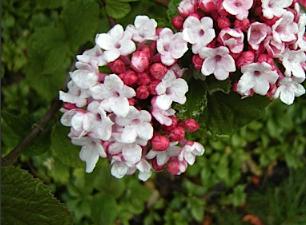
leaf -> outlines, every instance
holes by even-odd
[[[76,146],[72,144],[67,136],[69,129],[65,127],[60,124],[56,124],[53,128],[52,130],[51,139],[51,147],[52,153],[55,158],[55,160],[59,160],[62,163],[67,166],[76,167],[81,167],[82,165],[80,158],[79,160],[79,155],[80,147]]]
[[[131,7],[128,2],[123,1],[119,0],[106,0],[106,10],[107,14],[115,19],[119,19],[124,17],[131,11]]]
[[[210,76],[205,79],[205,83],[207,87],[208,93],[211,95],[215,93],[216,92],[222,92],[228,94],[230,93],[231,89],[231,85],[230,80],[226,80],[222,81],[216,80],[214,77]]]
[[[168,6],[167,14],[168,18],[168,19],[171,25],[172,18],[176,16],[178,13],[178,12],[177,8],[179,4],[182,1],[180,0],[170,0]]]
[[[45,225],[69,225],[73,223],[69,213],[66,208],[64,208],[62,204],[52,196],[49,189],[41,182],[37,179],[33,178],[30,174],[25,171],[18,168],[10,167],[1,168],[1,195],[1,203],[2,209],[1,223],[4,225],[26,225],[30,224]]]
[[[271,102],[265,97],[259,96],[255,96],[243,99],[235,93],[232,93],[228,95],[223,93],[218,92],[208,97],[208,102],[206,115],[207,117],[206,124],[209,130],[218,135],[229,134],[242,127],[252,121],[259,118],[264,115],[265,107]]]
[[[118,214],[118,207],[115,198],[110,194],[107,195],[103,194],[98,194],[94,196],[92,203],[92,218],[97,225],[110,225],[114,224],[114,222]]]
[[[82,1],[84,0],[77,0],[75,1],[69,1],[65,7],[62,13],[62,21],[64,26],[68,41],[68,43],[74,52],[83,44],[94,39],[94,36],[98,29],[99,21],[99,7],[96,1],[92,0]]]

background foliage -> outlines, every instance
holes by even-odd
[[[194,116],[202,123],[202,129],[192,137],[205,145],[206,152],[187,173],[179,177],[174,177],[160,172],[146,183],[141,183],[134,176],[118,180],[110,176],[108,163],[101,160],[92,174],[84,174],[84,166],[78,158],[79,147],[72,146],[66,136],[69,131],[58,123],[60,112],[54,118],[19,159],[15,167],[6,167],[1,169],[2,212],[1,223],[8,225],[31,224],[77,224],[81,225],[146,224],[184,225],[189,224],[234,224],[301,225],[306,223],[306,185],[305,180],[306,116],[305,97],[300,98],[295,105],[289,107],[277,102],[272,103],[260,97],[254,97],[242,100],[234,94],[229,94],[232,85],[226,81],[217,83],[212,79],[202,80],[196,72],[190,69],[186,75],[190,86],[189,99],[185,106],[177,107],[181,117]],[[64,88],[68,72],[72,68],[74,56],[92,45],[96,33],[107,31],[109,27],[109,16],[124,25],[132,23],[136,15],[145,14],[155,18],[161,26],[170,26],[170,19],[176,12],[177,0],[170,1],[168,7],[151,0],[24,0],[3,0],[2,4],[1,33],[1,44],[2,111],[1,116],[2,138],[2,155],[4,156],[16,146],[47,110],[52,100],[57,98],[58,90]],[[188,66],[188,55],[184,62]]]

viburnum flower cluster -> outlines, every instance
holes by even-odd
[[[71,79],[68,84],[68,92],[60,91],[60,98],[64,103],[61,121],[63,125],[70,127],[69,136],[73,144],[81,146],[80,157],[86,164],[86,172],[92,172],[99,158],[106,158],[110,160],[111,166],[111,174],[118,178],[138,172],[139,179],[146,180],[150,177],[152,170],[159,171],[165,168],[172,174],[177,175],[185,172],[188,165],[192,165],[195,161],[195,157],[204,154],[204,149],[202,145],[186,138],[186,133],[191,133],[199,130],[199,124],[193,119],[180,120],[176,116],[176,112],[172,107],[174,103],[183,104],[187,101],[185,95],[188,90],[188,85],[182,77],[184,71],[177,63],[187,50],[187,43],[182,32],[174,33],[168,28],[158,28],[156,21],[145,16],[137,16],[133,25],[129,25],[125,30],[121,25],[115,25],[109,32],[96,35],[95,47],[77,56],[76,70],[70,73]]]
[[[178,7],[179,14],[172,21],[174,27],[182,32],[183,40],[187,41],[191,47],[193,55],[192,61],[196,69],[201,71],[204,76],[212,75],[218,80],[225,80],[230,78],[234,84],[234,90],[245,97],[255,94],[276,98],[289,105],[293,103],[295,98],[305,94],[305,89],[302,85],[305,79],[306,59],[306,38],[305,34],[306,16],[301,10],[298,1],[294,0],[182,0]],[[299,2],[305,5],[305,1]]]

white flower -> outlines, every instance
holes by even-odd
[[[224,0],[223,2],[223,6],[226,11],[232,15],[235,15],[237,19],[242,20],[247,18],[249,13],[249,9],[251,8],[253,4],[253,0]]]
[[[95,45],[93,48],[88,50],[84,51],[82,55],[77,55],[77,59],[81,62],[90,64],[94,66],[102,66],[106,65],[106,63],[103,52],[99,46]]]
[[[274,96],[276,98],[280,98],[282,102],[283,102],[288,105],[289,105],[293,104],[295,97],[298,97],[304,94],[305,94],[305,89],[298,81],[293,79],[294,78],[286,77],[279,82],[279,87],[278,87]]]
[[[121,116],[116,117],[115,121],[117,125],[122,127],[122,131],[121,135],[117,138],[118,141],[124,143],[134,143],[138,137],[145,140],[149,140],[152,138],[153,134],[153,128],[150,122],[151,122],[151,117],[150,113],[144,110],[138,110],[134,107],[130,105],[129,113],[124,117],[119,117]]]
[[[177,146],[177,142],[171,142],[169,148],[165,151],[159,151],[151,150],[147,153],[146,158],[148,159],[152,159],[156,158],[156,161],[158,166],[162,166],[166,164],[170,158],[170,157],[177,156],[179,155],[181,151],[181,147]]]
[[[161,81],[156,87],[157,98],[156,99],[156,104],[160,109],[164,110],[168,110],[173,102],[176,102],[180,104],[184,104],[186,101],[186,97],[185,95],[188,90],[188,86],[185,80],[176,77],[173,71],[169,70],[162,80]]]
[[[219,34],[219,36],[223,44],[223,45],[227,46],[232,53],[239,53],[243,51],[244,45],[244,35],[242,31],[240,30],[233,29],[229,28],[225,28],[224,30],[223,28]]]
[[[238,83],[237,90],[239,93],[246,96],[250,94],[250,90],[254,90],[255,93],[262,95],[266,95],[270,87],[270,84],[275,84],[277,80],[279,77],[277,73],[278,72],[273,71],[271,65],[268,64],[264,62],[262,63],[253,63],[246,65],[241,68],[241,70],[243,74],[240,79]]]
[[[302,14],[301,14],[299,19],[298,26],[299,26],[298,39],[296,43],[296,47],[297,49],[297,45],[301,50],[306,51],[306,40],[305,35],[306,19],[306,14],[304,13]]]
[[[161,56],[161,60],[164,64],[169,66],[175,63],[176,60],[182,57],[187,50],[188,50],[187,43],[184,39],[183,41],[182,33],[180,32],[173,34],[173,31],[168,28],[164,28],[160,33],[157,42],[157,49]]]
[[[127,165],[132,166],[139,162],[141,160],[142,152],[142,148],[138,145],[134,143],[130,144],[115,142],[111,144],[108,149],[109,154],[114,155],[118,154],[122,154],[122,156],[124,160]]]
[[[154,117],[159,123],[163,125],[170,126],[172,123],[172,121],[170,117],[171,116],[175,115],[175,110],[174,110],[171,108],[170,108],[167,110],[163,110],[158,107],[153,105],[152,112],[151,112]]]
[[[127,27],[127,31],[132,33],[132,38],[134,41],[141,42],[148,40],[155,40],[157,39],[156,30],[157,26],[157,22],[153,19],[148,18],[150,17],[144,16],[138,16],[135,18],[134,25],[130,25]]]
[[[105,158],[106,156],[105,150],[104,149],[100,142],[97,140],[92,139],[85,137],[83,138],[78,139],[74,138],[72,139],[72,143],[76,145],[82,146],[79,156],[81,160],[86,162],[86,172],[88,173],[92,172],[95,166],[98,161],[99,157],[101,157]]]
[[[72,80],[79,88],[84,89],[88,89],[94,86],[98,83],[99,78],[97,74],[97,68],[89,64],[78,62],[76,65],[78,69],[72,72],[70,72],[70,76]]]
[[[111,74],[111,75],[106,76],[103,84],[96,85],[96,86],[90,89],[91,92],[94,99],[101,100],[103,100],[102,105],[104,109],[105,110],[109,112],[113,112],[117,115],[122,116],[126,116],[128,113],[129,109],[129,105],[128,98],[132,98],[136,95],[135,90],[125,85],[124,84],[122,80],[116,75],[115,74]]]
[[[224,80],[228,78],[229,77],[229,73],[232,72],[236,71],[235,61],[229,53],[229,51],[226,47],[222,46],[221,47],[215,48],[203,48],[200,52],[200,56],[205,59],[204,60],[201,71],[203,75],[208,76],[213,73],[217,80]]]
[[[77,86],[73,81],[69,81],[67,85],[68,89],[68,92],[64,93],[66,92],[60,91],[59,94],[59,99],[63,101],[63,102],[75,104],[78,107],[82,107],[86,105],[87,103],[87,98],[90,96],[87,90],[82,89]]]
[[[277,57],[281,55],[285,50],[285,44],[282,42],[278,42],[274,40],[272,36],[268,36],[265,40],[264,45],[268,53],[273,57]]]
[[[181,161],[185,160],[189,165],[193,165],[195,161],[196,156],[200,156],[204,154],[204,147],[200,144],[196,142],[195,142],[191,145],[187,144],[183,147],[179,156],[178,157],[179,160]]]
[[[278,42],[290,42],[296,40],[298,31],[298,27],[297,23],[294,22],[294,14],[288,11],[287,11],[285,12],[284,12],[281,18],[277,20],[273,26],[272,25],[272,30],[273,38]]]
[[[267,24],[256,22],[255,22],[251,24],[248,30],[248,42],[254,50],[258,50],[259,49],[259,45],[264,41],[267,36],[271,31],[271,28],[266,25]]]
[[[305,72],[303,68],[302,64],[306,62],[306,55],[304,51],[300,50],[296,51],[287,49],[286,50],[282,56],[282,59],[283,65],[285,68],[285,75],[288,76],[293,76],[300,79],[305,79]]]
[[[96,44],[104,50],[104,58],[105,58],[107,62],[111,62],[115,60],[121,56],[125,56],[130,54],[136,50],[136,48],[135,44],[131,39],[131,33],[129,32],[124,32],[124,28],[120,25],[116,25],[107,33],[98,34],[96,37]]]
[[[275,16],[278,17],[282,16],[282,14],[286,11],[285,8],[287,8],[292,4],[293,0],[262,0],[262,2],[263,14],[266,18],[271,19]]]
[[[152,173],[151,170],[151,165],[146,161],[148,160],[142,159],[136,166],[136,167],[139,171],[138,178],[143,181],[145,181],[150,177]]]
[[[213,22],[211,18],[209,17],[204,17],[200,20],[197,18],[193,16],[189,16],[185,21],[183,27],[183,36],[184,40],[192,44],[192,50],[194,54],[200,53],[199,52],[202,47],[206,47],[215,37],[215,31],[213,28]]]
[[[111,165],[111,174],[115,177],[120,179],[121,178],[125,176],[128,172],[129,168],[124,162],[118,161],[113,161]]]
[[[187,15],[193,12],[194,12],[195,8],[195,6],[196,0],[182,0],[179,5],[178,8],[179,12],[184,15]]]

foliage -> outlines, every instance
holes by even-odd
[[[23,170],[15,168],[2,168],[2,219],[7,225],[19,224],[8,219],[10,215],[20,215],[20,218],[32,220],[27,224],[45,224],[64,224],[65,217],[69,225],[69,216],[63,205],[51,197],[50,191],[65,204],[72,216],[75,224],[100,224],[104,225],[121,224],[162,224],[171,225],[202,224],[205,219],[212,215],[217,224],[242,224],[238,208],[246,204],[250,212],[261,215],[262,206],[271,202],[271,217],[262,217],[267,224],[290,224],[288,218],[292,218],[291,224],[304,224],[305,213],[302,212],[301,221],[295,222],[299,208],[303,202],[298,201],[287,207],[283,203],[296,201],[291,193],[304,193],[305,181],[295,180],[278,190],[274,188],[256,197],[249,198],[250,187],[254,178],[261,181],[272,168],[282,163],[293,170],[305,167],[306,131],[306,117],[305,98],[299,99],[295,105],[288,107],[276,102],[272,104],[258,97],[253,97],[242,100],[234,94],[224,97],[231,88],[231,83],[216,83],[212,78],[200,79],[195,71],[186,72],[190,89],[186,106],[177,108],[181,117],[195,116],[201,121],[202,129],[192,137],[205,145],[206,152],[182,177],[171,177],[158,172],[152,180],[142,184],[133,177],[118,180],[110,176],[108,162],[100,162],[92,174],[85,174],[83,165],[78,156],[79,149],[71,145],[66,137],[68,131],[58,124],[59,114],[52,120],[44,131],[26,151],[19,160],[17,165],[31,172],[35,177],[39,177],[49,188]],[[102,1],[90,0],[86,1],[76,0],[36,0],[30,1],[4,0],[1,23],[3,44],[1,59],[4,70],[2,82],[2,112],[1,116],[2,136],[2,154],[6,155],[36,123],[46,111],[52,99],[56,98],[59,89],[64,87],[74,56],[88,46],[92,46],[95,33],[106,31],[109,27],[107,16],[115,18],[119,23],[125,24],[132,23],[136,14],[146,14],[156,19],[160,25],[170,25],[169,19],[175,12],[177,0],[170,1],[168,9],[151,0],[110,0]],[[23,202],[31,197],[33,210]],[[31,212],[42,213],[40,217],[31,214]],[[31,191],[31,195],[25,193],[26,189]],[[20,196],[22,200],[11,197]],[[49,219],[44,223],[46,214]],[[282,202],[282,197],[287,198]]]

